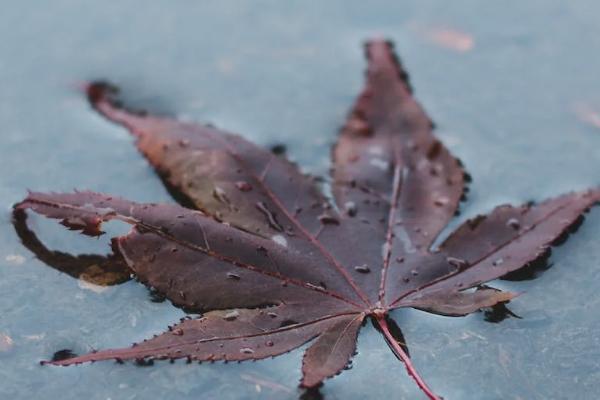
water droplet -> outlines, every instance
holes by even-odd
[[[468,267],[470,265],[469,264],[466,260],[458,258],[452,257],[447,257],[446,260],[447,262],[458,270],[462,270]]]
[[[436,198],[434,202],[435,205],[440,207],[445,205],[449,203],[450,201],[448,197],[442,196],[437,198]]]
[[[252,190],[252,188],[251,184],[245,181],[237,181],[235,184],[236,188],[243,192],[247,192]]]
[[[234,280],[240,280],[241,278],[238,274],[230,272],[227,273],[227,278]]]
[[[357,207],[355,202],[349,201],[344,204],[345,211],[348,216],[352,217],[356,216],[357,212]]]
[[[504,259],[502,258],[498,258],[500,259],[496,259],[492,264],[494,267],[502,265],[504,263]]]
[[[268,347],[272,347],[274,346],[274,342],[269,340],[270,341],[268,341],[264,344]]]
[[[279,315],[273,312],[268,312],[267,315],[271,318],[277,318],[278,316]]]
[[[182,329],[178,328],[177,328],[171,331],[172,334],[177,336],[181,336],[185,333],[184,332]]]
[[[413,276],[417,276],[419,275],[419,271],[417,269],[413,269],[412,268],[411,273]]]
[[[518,219],[516,218],[510,218],[506,223],[507,226],[516,230],[518,230],[520,227],[520,223]]]
[[[390,164],[387,160],[380,158],[372,158],[369,160],[369,164],[377,168],[382,171],[386,171],[390,168]]]
[[[396,262],[401,263],[403,263],[405,259],[403,258],[405,257],[397,257],[396,260]]]
[[[253,354],[254,352],[254,350],[250,348],[241,348],[240,351],[240,353],[245,354]]]
[[[306,286],[313,289],[319,290],[321,291],[326,289],[324,287],[320,285],[316,285],[311,283],[306,283]]]
[[[266,206],[264,202],[256,202],[255,207],[265,216],[270,227],[280,232],[284,232],[282,227],[278,222],[276,218],[276,215],[269,210]]]
[[[238,318],[240,314],[239,311],[235,310],[233,310],[229,312],[225,314],[224,313],[223,319],[228,321],[232,321]]]
[[[284,236],[277,234],[279,235],[273,235],[271,239],[276,243],[281,246],[286,247],[288,246],[287,240]]]
[[[362,264],[364,265],[355,266],[354,268],[357,272],[362,273],[368,273],[370,272],[370,268],[366,265],[368,264]]]
[[[216,186],[213,190],[213,197],[222,203],[229,204],[230,202],[225,192],[222,188]]]
[[[326,213],[324,213],[320,215],[319,214],[318,218],[321,223],[325,225],[329,224],[338,225],[339,225],[339,220],[336,218]]]

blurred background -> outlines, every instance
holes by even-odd
[[[408,71],[417,96],[437,125],[437,134],[464,163],[473,177],[470,194],[453,226],[502,202],[522,203],[600,184],[600,3],[593,1],[514,0],[501,2],[412,0],[398,1],[134,1],[104,2],[92,1],[12,2],[0,0],[0,271],[0,399],[299,399],[301,351],[257,363],[199,365],[156,363],[152,368],[106,362],[68,368],[42,367],[37,363],[64,348],[79,353],[101,348],[124,346],[162,331],[185,314],[167,302],[151,302],[146,288],[132,281],[108,288],[94,286],[47,267],[21,244],[11,223],[11,206],[32,191],[91,189],[142,201],[172,201],[151,168],[137,152],[128,133],[93,113],[77,88],[87,80],[108,79],[121,87],[130,103],[187,119],[214,123],[265,146],[285,145],[288,155],[307,172],[327,176],[330,147],[361,84],[365,66],[361,44],[372,35],[391,38]],[[491,324],[482,313],[455,319],[404,310],[393,315],[403,329],[416,365],[433,388],[447,399],[596,399],[600,386],[600,291],[600,210],[592,211],[574,238],[554,251],[550,268],[532,281],[492,283],[496,287],[525,293],[509,306],[520,317]],[[374,398],[417,399],[424,397],[370,324],[362,331],[352,369],[327,382],[320,392],[327,400]],[[49,248],[77,253],[109,253],[107,239],[91,240],[66,231],[55,223],[31,216],[30,225]]]

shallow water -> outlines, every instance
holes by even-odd
[[[126,345],[160,332],[184,313],[167,303],[151,303],[145,287],[132,281],[96,294],[68,276],[46,267],[20,244],[10,223],[10,207],[30,190],[60,190],[86,188],[120,195],[139,201],[171,201],[161,182],[134,148],[129,134],[92,113],[76,87],[83,81],[103,77],[121,85],[131,102],[194,120],[213,122],[264,145],[285,144],[291,157],[312,173],[327,174],[330,143],[361,83],[364,64],[360,42],[376,33],[392,38],[409,71],[417,95],[438,125],[437,135],[461,158],[474,178],[461,218],[472,216],[503,202],[521,203],[600,183],[600,113],[600,46],[599,3],[592,0],[563,2],[543,0],[491,2],[426,0],[354,2],[336,0],[317,7],[304,2],[84,2],[54,0],[50,11],[30,2],[3,2],[0,17],[0,205],[0,335],[10,336],[13,345],[0,347],[0,398],[13,399],[297,399],[301,351],[258,363],[197,365],[159,363],[147,368],[105,362],[70,368],[42,367],[37,362],[66,347],[80,353],[93,349]],[[600,291],[600,210],[595,210],[572,239],[552,253],[552,267],[535,281],[494,283],[496,287],[526,292],[510,306],[522,319],[510,318],[496,325],[486,322],[481,314],[460,318],[444,318],[409,310],[395,313],[412,351],[414,362],[432,386],[447,399],[595,399],[600,388]],[[423,397],[370,325],[362,331],[353,369],[327,382],[322,391],[326,399],[392,398],[411,399]],[[93,241],[62,230],[55,223],[33,217],[32,224],[49,247],[77,252],[108,252],[106,240]],[[445,48],[441,29],[464,33]]]

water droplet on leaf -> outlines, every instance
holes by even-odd
[[[228,321],[232,321],[238,318],[240,314],[239,311],[235,310],[233,310],[229,312],[225,314],[224,313],[223,319]]]
[[[352,217],[356,216],[357,212],[357,207],[355,202],[349,201],[344,204],[344,207],[347,215],[351,217]]]
[[[468,267],[470,265],[469,264],[466,260],[458,258],[452,257],[447,257],[446,260],[447,262],[458,270],[462,270]]]
[[[354,267],[354,268],[357,272],[364,273],[368,273],[370,272],[370,268],[365,264],[357,266]]]
[[[236,188],[243,192],[247,192],[252,190],[252,188],[251,184],[245,181],[239,181],[235,183]]]
[[[271,239],[276,243],[281,246],[286,247],[288,246],[287,240],[284,236],[280,235],[273,235]]]
[[[497,266],[499,266],[503,264],[504,263],[504,259],[502,258],[500,258],[493,261],[492,265],[496,267]]]
[[[225,204],[229,204],[230,202],[227,196],[225,191],[221,188],[216,186],[213,190],[213,197],[219,201],[220,202]]]
[[[326,289],[324,287],[320,285],[316,285],[311,283],[306,283],[306,286],[313,289],[319,290],[321,291]]]
[[[238,274],[230,272],[227,273],[227,278],[234,280],[240,280],[241,278]]]
[[[339,225],[339,220],[336,218],[328,214],[325,213],[320,215],[319,214],[318,218],[321,223],[325,225],[331,224],[335,225]]]
[[[443,197],[438,197],[434,202],[435,205],[440,207],[445,205],[449,203],[450,201],[448,197],[442,196]]]
[[[520,227],[520,223],[518,219],[516,218],[510,218],[506,223],[507,226],[516,230],[518,230]]]

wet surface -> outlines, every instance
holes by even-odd
[[[123,346],[159,333],[186,314],[167,302],[152,302],[146,288],[132,280],[117,286],[90,285],[42,264],[21,243],[11,224],[10,206],[32,191],[91,189],[142,201],[171,201],[167,190],[135,148],[128,133],[93,113],[77,88],[85,80],[108,79],[121,86],[131,103],[229,129],[290,157],[308,171],[323,176],[328,170],[330,144],[362,82],[364,63],[360,43],[367,37],[380,33],[395,40],[417,95],[437,124],[437,135],[463,161],[474,180],[456,223],[504,202],[521,203],[600,183],[600,45],[597,18],[600,6],[592,1],[517,1],[482,7],[475,2],[463,0],[450,3],[428,1],[388,2],[330,2],[320,8],[287,2],[281,5],[239,2],[175,5],[127,1],[112,5],[55,1],[51,13],[33,5],[6,4],[0,16],[0,78],[4,85],[0,93],[0,200],[3,210],[0,222],[0,398],[125,399],[167,398],[297,399],[301,351],[257,363],[187,365],[184,360],[172,364],[160,361],[147,368],[109,362],[66,368],[39,366],[39,360],[51,359],[60,351],[81,355],[93,349]],[[537,279],[493,282],[491,286],[525,293],[508,306],[519,317],[490,323],[484,312],[464,318],[443,318],[411,310],[393,313],[408,343],[413,361],[434,389],[448,399],[595,399],[600,385],[599,348],[600,210],[595,210],[571,240],[554,250],[545,271],[536,270]],[[369,323],[360,335],[358,351],[351,370],[327,382],[320,394],[326,399],[358,399],[362,397],[411,399],[423,397]],[[107,239],[91,240],[33,215],[28,222],[49,250],[104,255],[111,251]]]

